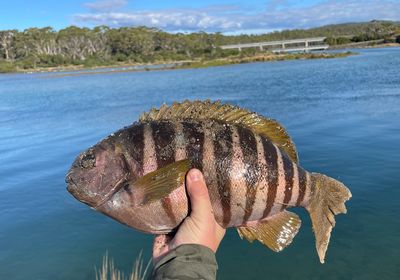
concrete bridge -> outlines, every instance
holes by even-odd
[[[323,41],[327,38],[325,37],[316,37],[314,38],[309,38],[288,40],[276,41],[261,42],[253,43],[235,44],[231,45],[223,45],[219,47],[222,49],[238,49],[240,52],[244,48],[258,48],[261,50],[265,50],[275,52],[306,52],[314,50],[324,50],[330,46]]]

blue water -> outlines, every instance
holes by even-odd
[[[99,266],[106,250],[122,271],[128,272],[141,249],[147,259],[150,255],[152,237],[132,230],[88,208],[71,197],[65,189],[64,176],[69,166],[77,154],[112,132],[131,123],[138,118],[139,114],[153,106],[185,99],[219,99],[247,108],[278,120],[285,126],[297,145],[301,165],[308,170],[327,174],[344,182],[352,190],[353,198],[347,204],[349,214],[338,216],[325,264],[320,265],[315,250],[309,218],[304,209],[296,210],[304,222],[292,245],[279,254],[273,252],[259,244],[240,240],[235,230],[229,230],[218,252],[218,279],[400,279],[400,70],[400,48],[381,49],[360,50],[360,55],[345,58],[322,60],[308,60],[245,64],[202,69],[86,75],[69,77],[49,78],[44,74],[23,74],[0,75],[0,279],[94,279],[94,267]]]

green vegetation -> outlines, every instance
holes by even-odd
[[[0,73],[16,72],[15,71],[17,70],[14,64],[10,62],[6,62],[8,61],[4,62],[0,62]]]
[[[224,58],[209,60],[186,62],[179,66],[175,67],[175,69],[188,68],[203,68],[210,67],[227,65],[232,64],[239,64],[255,62],[278,61],[286,60],[307,59],[315,59],[330,58],[345,57],[356,54],[352,52],[334,53],[287,53],[281,54],[265,53],[261,53],[244,56],[246,55],[231,56]]]
[[[102,267],[98,270],[96,270],[96,280],[145,280],[150,267],[150,260],[147,264],[145,268],[141,251],[134,263],[131,274],[127,276],[122,272],[115,267],[113,259],[108,257],[108,252],[103,257]]]
[[[338,45],[380,39],[384,42],[400,42],[400,23],[385,21],[374,21],[366,23],[355,23],[334,25],[302,30],[288,30],[258,35],[240,35],[230,36],[219,33],[206,33],[202,32],[187,34],[180,33],[172,34],[153,28],[141,27],[131,28],[127,27],[119,28],[110,28],[106,26],[100,26],[92,29],[73,26],[57,31],[50,27],[40,28],[30,28],[23,31],[13,30],[0,31],[0,72],[31,71],[38,69],[50,69],[56,67],[83,67],[88,68],[101,66],[172,62],[181,61],[207,61],[241,55],[241,56],[256,55],[260,53],[254,50],[244,50],[240,53],[236,50],[221,50],[218,46],[228,44],[302,38],[318,36],[327,37],[326,41],[331,45]],[[219,62],[208,62],[218,64]]]
[[[266,34],[256,35],[224,36],[222,44],[230,44],[252,42],[256,42],[293,39],[313,37],[327,37],[327,42],[334,45],[339,44],[345,44],[353,42],[357,42],[381,39],[391,41],[395,40],[395,36],[400,36],[400,22],[386,21],[379,21],[375,20],[370,22],[337,24],[307,29],[299,29],[278,31]]]
[[[188,61],[177,63],[174,65],[167,65],[163,67],[134,69],[135,68],[122,68],[115,70],[106,69],[99,71],[71,72],[73,73],[56,73],[44,77],[50,78],[87,75],[106,74],[104,73],[112,74],[124,72],[158,71],[166,70],[203,68],[236,64],[256,62],[276,61],[302,59],[316,59],[331,58],[346,57],[357,53],[346,51],[348,52],[334,53],[288,53],[276,54],[269,52],[259,52],[257,53],[253,53],[245,55],[242,54],[229,56],[224,58],[220,58],[209,60],[202,60]]]

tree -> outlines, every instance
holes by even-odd
[[[7,30],[3,31],[0,31],[0,50],[2,50],[3,56],[3,58],[7,61],[11,60],[11,51],[14,37],[17,32],[16,30]]]

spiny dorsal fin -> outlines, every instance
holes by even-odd
[[[265,220],[260,221],[254,225],[248,226],[242,226],[237,229],[239,234],[242,239],[245,238],[250,242],[257,240],[274,251],[278,252],[282,250],[291,243],[294,237],[298,232],[301,225],[301,221],[299,217],[294,213],[285,210]]]
[[[168,120],[182,120],[189,119],[204,120],[211,119],[236,124],[242,125],[256,133],[269,139],[280,148],[296,163],[298,163],[298,158],[296,149],[294,144],[284,128],[275,120],[266,118],[255,113],[229,104],[223,104],[219,101],[213,102],[209,100],[203,101],[190,101],[186,100],[181,103],[175,102],[170,106],[162,105],[159,110],[154,108],[147,112],[143,113],[140,117],[141,122]]]

